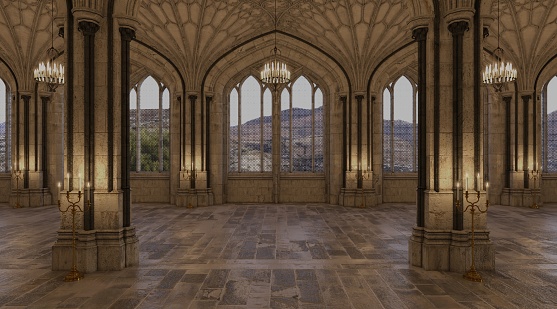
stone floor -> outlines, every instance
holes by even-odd
[[[13,209],[0,204],[0,307],[9,308],[250,308],[557,308],[557,205],[547,205],[538,210],[509,207],[490,207],[489,224],[496,251],[496,271],[482,271],[484,283],[466,282],[459,273],[427,271],[409,266],[407,262],[407,244],[415,218],[415,205],[388,204],[368,209],[358,209],[324,205],[282,205],[229,205],[190,209],[164,205],[133,205],[133,222],[140,238],[140,266],[117,272],[99,272],[87,274],[82,281],[70,283],[61,281],[66,271],[51,271],[51,246],[55,241],[59,220],[58,208]]]

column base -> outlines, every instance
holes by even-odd
[[[135,233],[135,227],[128,227],[117,230],[106,230],[76,231],[76,247],[75,251],[76,259],[76,269],[81,273],[90,273],[96,271],[108,271],[121,270],[127,267],[138,265],[139,259],[139,255],[138,240]],[[58,230],[58,238],[52,249],[52,270],[71,270],[73,266],[72,230]]]
[[[354,207],[363,208],[372,207],[378,204],[377,201],[377,197],[374,189],[354,189],[342,188],[339,197],[339,205],[347,207]]]
[[[11,193],[9,199],[9,205],[14,208],[31,207],[40,207],[50,205],[52,204],[52,198],[48,188],[42,189],[20,189],[19,192],[14,190]]]
[[[520,189],[504,188],[502,192],[501,199],[501,205],[509,206],[526,207],[537,208],[543,205],[543,202],[541,198],[541,193],[540,189]]]
[[[461,231],[427,230],[416,226],[409,241],[409,263],[414,266],[423,268],[425,270],[464,272],[468,271],[472,265],[471,236],[470,231]],[[495,254],[492,242],[489,238],[489,231],[480,230],[475,232],[474,259],[476,270],[491,270],[495,269]]]
[[[213,206],[213,193],[211,188],[206,189],[188,189],[178,190],[176,197],[176,206],[183,207],[193,208],[203,206]]]
[[[75,232],[76,241],[75,248],[75,262],[76,270],[82,273],[90,273],[98,270],[97,263],[97,255],[96,236],[94,231],[88,231],[80,230]],[[70,230],[58,230],[58,238],[52,248],[52,270],[71,270],[73,265],[72,231]]]

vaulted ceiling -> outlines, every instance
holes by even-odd
[[[285,56],[293,56],[304,51],[298,48],[305,45],[309,49],[319,50],[331,56],[356,79],[369,75],[374,66],[384,57],[412,39],[408,23],[410,19],[407,0],[277,0],[277,28],[280,32],[277,36],[279,48],[286,50]],[[260,37],[274,29],[274,0],[141,0],[137,17],[140,23],[137,33],[138,39],[156,48],[178,66],[189,79],[199,79],[215,60],[244,43],[255,39],[266,42],[265,49],[272,44],[273,35]],[[518,66],[520,71],[530,79],[535,77],[547,61],[557,53],[557,0],[501,0],[501,45]],[[51,2],[47,0],[0,1],[0,58],[10,65],[19,79],[31,79],[33,67],[46,56],[46,49],[50,46],[51,30]],[[490,26],[491,34],[485,41],[487,50],[497,46],[497,19]],[[55,36],[55,47],[62,49],[63,39]],[[492,17],[497,15],[497,2],[493,1]],[[301,42],[293,47],[289,44],[293,39]]]

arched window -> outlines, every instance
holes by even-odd
[[[11,94],[8,86],[4,80],[0,79],[0,172],[8,172],[11,170],[10,153],[11,147],[10,120]]]
[[[557,76],[554,76],[546,85],[544,88],[542,98],[542,164],[543,172],[548,173],[557,173]]]
[[[323,96],[321,91],[316,84],[310,83],[308,79],[303,76],[301,76],[291,85],[283,90],[281,97],[281,171],[286,172],[323,172]]]
[[[270,90],[263,89],[261,84],[251,75],[243,82],[235,86],[230,95],[229,152],[229,172],[269,172],[272,168],[271,163],[272,155],[271,96]]]
[[[407,78],[403,76],[396,81],[388,85],[383,92],[383,170],[390,173],[405,172],[417,172],[417,89],[416,85],[411,83]]]
[[[280,164],[280,172],[323,172],[323,149],[324,145],[323,136],[323,94],[316,84],[310,82],[307,78],[302,76],[284,88],[280,95],[280,119]],[[236,85],[231,91],[229,97],[230,108],[229,129],[229,172],[272,172],[272,146],[273,142],[272,127],[272,104],[273,96],[270,89],[258,81],[252,75],[243,82]]]
[[[170,123],[170,112],[169,107],[170,103],[169,92],[165,86],[149,76],[141,83],[132,88],[130,92],[130,151],[131,155],[130,160],[130,170],[137,172],[161,172],[169,170],[170,162],[170,135],[169,131]]]

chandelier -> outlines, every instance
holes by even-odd
[[[513,68],[513,64],[509,61],[506,61],[503,54],[503,49],[499,46],[500,30],[500,13],[499,0],[497,2],[498,21],[497,32],[497,48],[494,50],[493,55],[495,59],[492,63],[488,64],[482,74],[484,84],[488,85],[492,85],[496,91],[500,91],[505,83],[512,82],[516,80],[517,76],[517,70]]]
[[[62,64],[58,64],[55,60],[60,54],[53,46],[54,36],[54,0],[51,1],[52,6],[51,11],[51,47],[47,51],[47,56],[49,60],[45,63],[43,62],[39,63],[38,67],[34,71],[34,78],[37,82],[46,84],[49,91],[54,92],[59,85],[64,84],[64,68]]]
[[[290,82],[290,72],[287,67],[286,63],[283,62],[277,59],[277,55],[280,55],[280,51],[277,47],[276,39],[277,25],[277,4],[275,0],[274,5],[274,47],[271,51],[272,55],[271,59],[266,63],[261,71],[260,78],[263,83],[276,85],[275,87],[280,84],[284,84]]]

